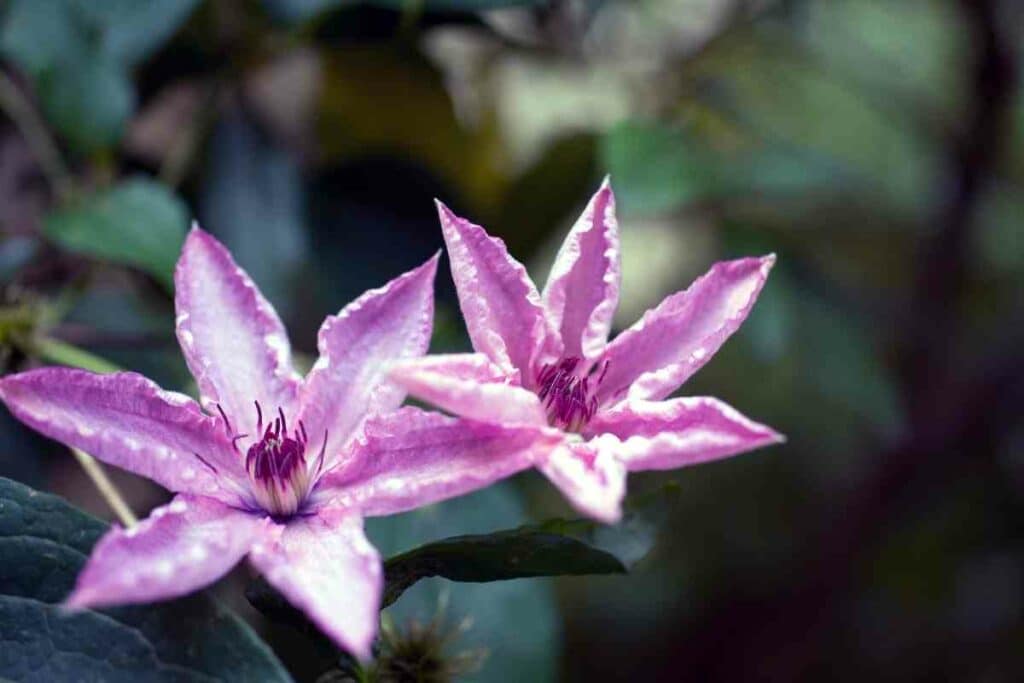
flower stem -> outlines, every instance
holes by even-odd
[[[32,351],[40,357],[53,362],[99,373],[106,373],[118,371],[118,366],[73,345],[48,337],[42,337],[35,340],[32,345]],[[117,488],[109,478],[101,464],[89,454],[72,447],[70,450],[108,505],[126,528],[137,524],[137,519]]]
[[[31,351],[40,357],[52,362],[104,374],[118,371],[120,367],[102,358],[80,348],[62,341],[49,337],[40,337],[33,342]]]
[[[137,519],[114,484],[109,478],[100,463],[94,458],[83,451],[72,447],[71,451],[109,506],[125,527],[131,527],[137,523]]]

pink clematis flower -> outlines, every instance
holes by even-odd
[[[197,227],[189,234],[175,273],[178,339],[201,394],[202,408],[187,396],[162,390],[143,376],[126,372],[102,375],[66,368],[43,368],[0,379],[0,397],[18,418],[47,436],[85,450],[101,460],[149,478],[178,494],[131,529],[113,528],[98,542],[66,604],[78,608],[154,601],[184,595],[219,579],[246,554],[267,579],[339,644],[361,658],[368,657],[377,626],[382,582],[381,558],[364,536],[362,516],[396,513],[471,491],[530,466],[528,450],[537,437],[529,430],[465,422],[411,408],[399,409],[406,392],[385,380],[387,362],[423,355],[428,347],[433,315],[433,284],[438,257],[378,288],[367,292],[324,323],[319,333],[320,358],[303,381],[292,369],[288,339],[277,314],[220,243]]]
[[[395,363],[391,376],[416,396],[453,413],[495,425],[530,425],[560,432],[560,444],[538,456],[537,466],[580,511],[607,523],[619,520],[627,470],[666,470],[725,457],[783,440],[777,432],[750,420],[716,398],[695,397],[664,400],[707,361],[748,316],[774,262],[774,255],[719,263],[686,290],[672,295],[609,343],[608,338],[618,298],[621,266],[613,190],[606,179],[562,245],[541,295],[521,264],[509,255],[503,242],[438,203],[440,218],[464,318],[476,353],[431,356]]]

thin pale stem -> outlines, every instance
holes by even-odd
[[[33,342],[32,349],[37,355],[50,361],[95,372],[106,373],[120,370],[117,366],[80,348],[52,338],[44,337]],[[101,464],[90,455],[76,448],[70,448],[71,452],[82,467],[108,505],[126,528],[137,523],[137,519],[117,488],[109,478]]]
[[[102,358],[80,348],[59,340],[49,337],[44,337],[33,341],[31,350],[40,357],[52,362],[104,374],[118,371],[120,367]]]
[[[109,506],[125,527],[130,527],[136,524],[138,520],[116,487],[107,475],[101,464],[94,458],[88,454],[76,448],[69,448]]]
[[[73,177],[63,159],[58,147],[38,113],[12,78],[5,72],[0,69],[0,108],[8,115],[32,150],[58,198],[63,200],[70,196],[73,189]]]

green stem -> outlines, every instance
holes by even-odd
[[[102,466],[96,459],[77,448],[69,448],[108,505],[126,528],[135,525],[138,520],[117,488],[109,478]]]
[[[40,357],[51,362],[105,374],[121,370],[118,366],[104,359],[89,352],[67,343],[50,337],[43,337],[33,341],[31,351]]]
[[[40,357],[52,362],[99,373],[107,373],[119,371],[119,367],[100,357],[65,342],[48,337],[42,337],[33,341],[31,350]],[[130,527],[137,523],[137,519],[121,493],[110,479],[101,464],[92,456],[79,449],[70,447],[72,453],[108,505],[125,527]]]

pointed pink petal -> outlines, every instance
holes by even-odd
[[[598,357],[604,349],[617,305],[621,277],[618,226],[615,214],[615,200],[608,178],[591,200],[560,248],[542,296],[546,308],[554,324],[560,329],[564,356],[585,358],[589,361]]]
[[[232,451],[222,425],[207,415],[188,396],[164,391],[142,375],[124,372],[101,375],[75,369],[51,367],[11,375],[0,380],[0,397],[20,420],[48,437],[85,451],[102,461],[148,478],[171,490],[212,496],[230,504],[239,502],[237,482],[247,480],[240,456]]]
[[[378,618],[383,582],[380,556],[364,536],[361,518],[347,511],[325,509],[312,516],[292,518],[286,526],[274,525],[261,541],[254,544],[250,557],[251,561],[279,591],[340,646],[364,661],[371,657],[371,646],[377,631]]]
[[[357,508],[365,515],[377,516],[398,513],[457,496],[482,488],[531,466],[535,455],[554,447],[562,437],[552,430],[527,427],[513,427],[469,421],[411,408],[405,408],[395,413],[368,421],[363,436],[353,444],[348,460],[321,480],[320,496],[331,500],[331,504]]]
[[[143,603],[179,597],[209,585],[229,571],[248,551],[265,520],[201,496],[179,495],[170,503],[154,510],[148,518],[127,530],[115,526],[99,541],[78,577],[75,589],[65,602],[68,607],[86,608]]]
[[[629,400],[608,411],[601,411],[588,426],[588,431],[597,434],[612,434],[621,440],[620,454],[630,471],[672,469],[723,458],[784,441],[782,436],[767,426],[754,422],[723,402],[713,398],[687,397],[664,401]]]
[[[253,434],[257,423],[254,401],[259,401],[265,413],[274,414],[280,406],[290,416],[297,393],[298,379],[292,368],[288,338],[280,319],[245,272],[237,266],[227,249],[209,234],[195,227],[188,235],[175,271],[175,299],[177,336],[189,368],[198,383],[203,405],[210,414],[217,415],[215,404],[219,404],[232,422],[235,432]]]
[[[604,357],[610,364],[598,391],[599,402],[607,405],[628,396],[637,399],[660,399],[670,394],[709,360],[745,319],[753,306],[775,261],[774,254],[760,258],[750,258],[718,263],[686,290],[670,296],[610,343]]]
[[[538,468],[549,480],[559,488],[576,510],[583,514],[609,524],[618,522],[621,518],[621,505],[625,492],[626,468],[616,456],[617,439],[612,438],[606,443],[602,437],[588,442],[566,441],[559,447],[552,450],[547,457],[539,461]]]
[[[417,398],[430,403],[449,412],[472,419],[503,424],[525,424],[546,425],[545,412],[538,397],[532,392],[510,383],[504,371],[482,354],[444,354],[428,356],[395,364],[391,369],[391,377]]]
[[[509,373],[516,369],[520,370],[526,383],[532,381],[535,365],[543,354],[557,354],[560,349],[548,347],[557,344],[557,336],[546,317],[536,288],[521,264],[510,256],[503,241],[489,236],[483,228],[455,215],[443,204],[438,202],[439,215],[463,314],[474,349],[484,354]]]
[[[397,408],[405,398],[405,390],[387,379],[387,367],[391,361],[421,356],[428,349],[433,323],[433,285],[439,256],[435,256],[421,266],[400,276],[381,288],[368,291],[347,306],[337,316],[327,317],[320,330],[318,342],[320,357],[308,376],[302,390],[300,415],[314,445],[318,448],[326,429],[329,439],[328,454],[332,456],[338,452],[365,417]]]

